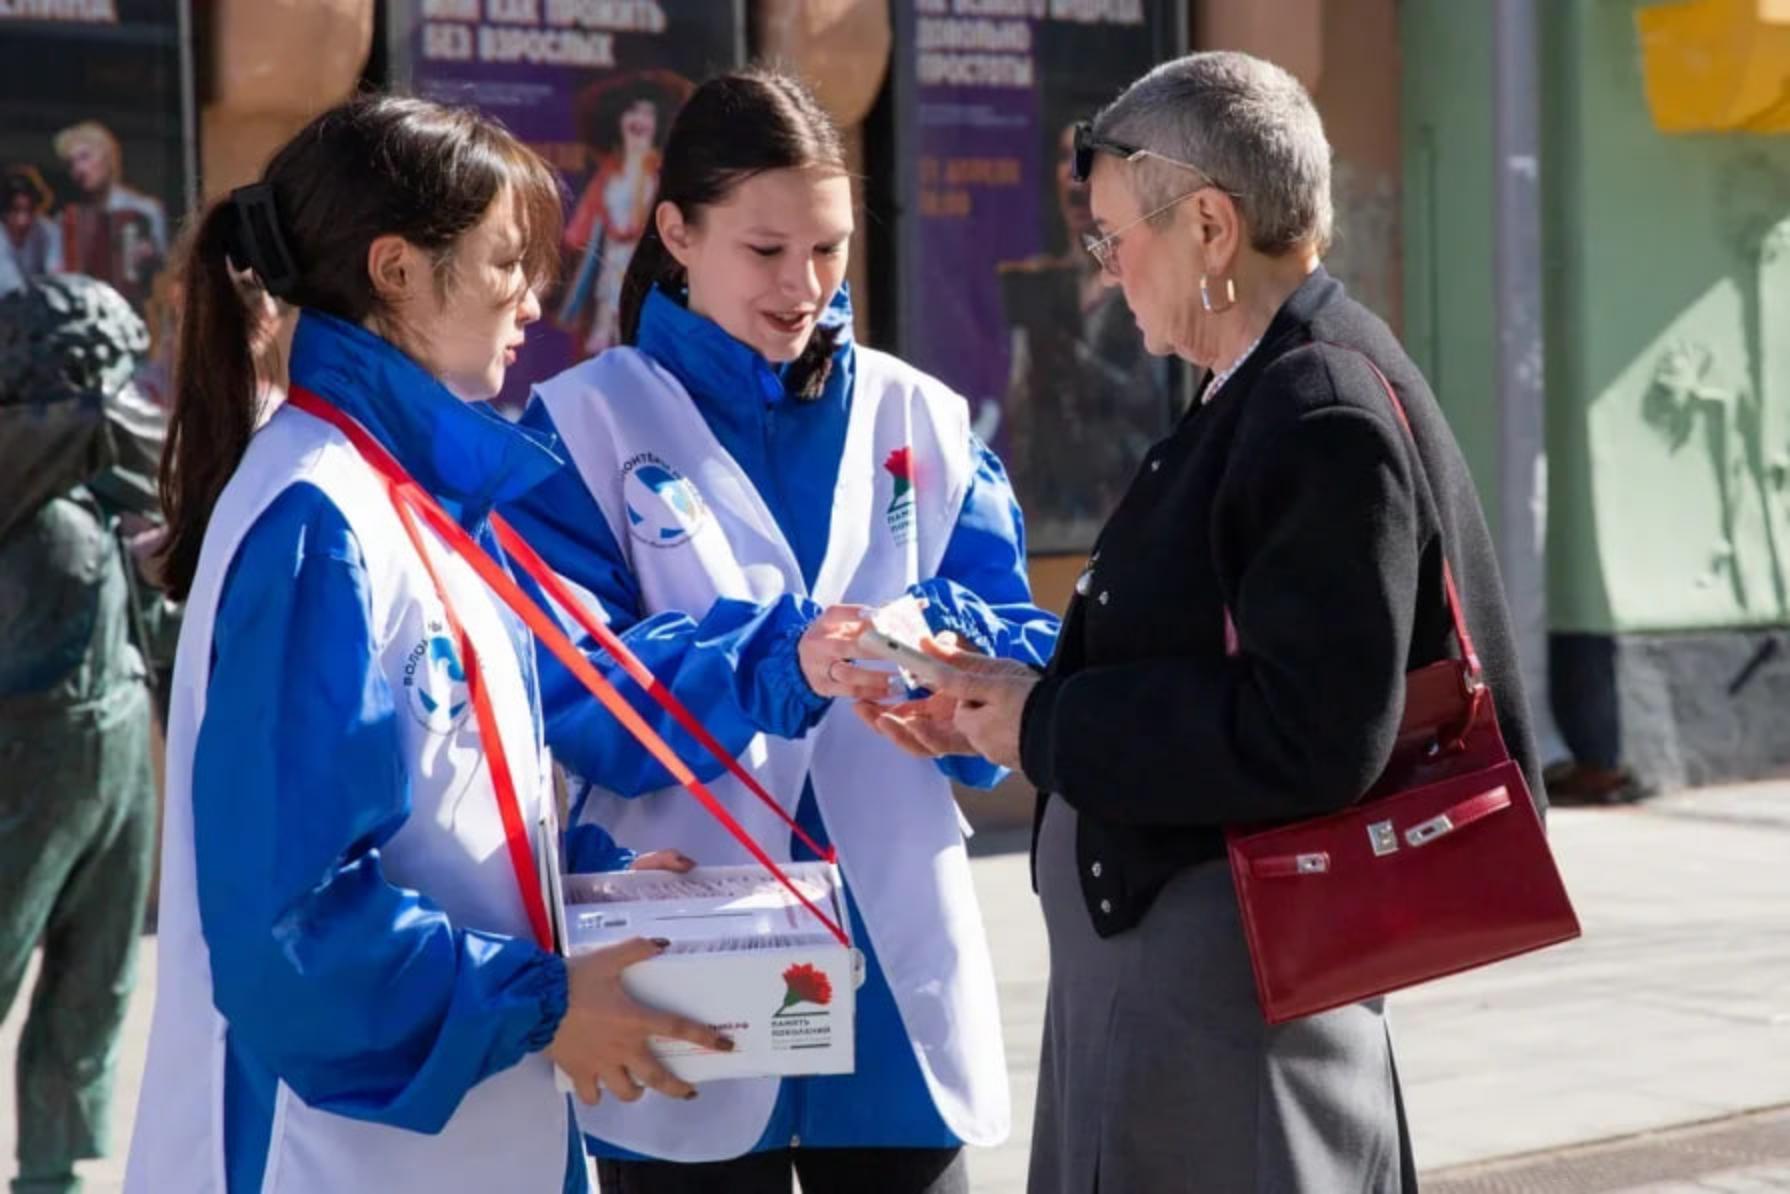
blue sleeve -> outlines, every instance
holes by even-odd
[[[1059,618],[1033,604],[1028,580],[1023,517],[1000,459],[974,435],[970,446],[976,465],[937,575],[910,588],[913,595],[926,599],[926,618],[934,635],[950,630],[982,653],[1044,668],[1054,650],[1059,628]],[[992,788],[1006,776],[1006,770],[978,757],[953,756],[938,760],[939,769],[952,779],[975,788]]]
[[[392,692],[376,662],[369,586],[359,546],[336,508],[314,487],[298,486],[279,497],[250,529],[227,576],[216,617],[206,710],[196,739],[192,786],[198,901],[218,1009],[229,1023],[232,1040],[313,1106],[346,1116],[426,1132],[439,1131],[471,1086],[549,1044],[567,1005],[565,965],[528,940],[459,928],[424,894],[397,886],[382,874],[381,849],[408,819],[411,805]]]
[[[592,823],[577,823],[564,830],[564,841],[567,874],[580,874],[624,870],[631,867],[637,856],[637,852],[620,845],[600,826]]]
[[[813,601],[787,594],[763,604],[721,598],[699,617],[685,611],[667,611],[642,618],[640,588],[609,525],[573,464],[568,463],[542,484],[503,508],[502,513],[554,571],[589,598],[624,643],[686,706],[728,752],[737,756],[757,733],[797,739],[818,723],[829,704],[810,689],[800,669],[797,644],[805,628],[822,611]],[[627,797],[670,786],[673,778],[548,650],[536,652],[547,737],[555,754],[571,772]],[[677,725],[587,634],[568,628],[573,641],[702,780],[713,779],[724,767]],[[543,404],[536,400],[524,416],[524,424],[551,434],[555,431]]]

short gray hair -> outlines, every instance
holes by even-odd
[[[1215,51],[1192,54],[1160,65],[1135,82],[1094,118],[1094,133],[1101,138],[1153,152],[1195,166],[1237,201],[1254,248],[1269,255],[1309,246],[1322,253],[1329,247],[1334,223],[1330,174],[1331,150],[1313,101],[1298,80],[1277,65],[1241,52]],[[1134,167],[1133,186],[1145,212],[1166,205],[1189,190],[1187,172],[1144,158]]]

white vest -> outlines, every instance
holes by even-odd
[[[158,991],[147,1065],[125,1187],[132,1194],[224,1194],[223,1082],[226,1022],[214,1007],[209,961],[197,905],[191,789],[195,740],[205,712],[215,614],[225,573],[249,527],[277,496],[296,483],[313,483],[340,509],[363,550],[371,589],[373,637],[395,701],[412,788],[412,814],[381,852],[388,881],[424,893],[462,927],[518,936],[530,934],[474,717],[461,686],[427,665],[428,643],[446,632],[441,602],[376,475],[338,431],[294,408],[284,408],[254,437],[208,528],[179,643],[169,719],[160,907]],[[267,1194],[347,1194],[364,1191],[471,1194],[561,1190],[567,1163],[567,1106],[543,1052],[474,1086],[439,1135],[428,1135],[351,1119],[309,1107],[283,1083],[279,1084],[262,1190]],[[423,525],[431,553],[481,660],[527,824],[536,824],[549,766],[530,712],[530,695],[494,599],[471,570]]]
[[[784,593],[805,594],[820,604],[881,604],[936,573],[973,474],[966,403],[942,384],[882,353],[859,348],[853,402],[834,496],[826,557],[810,592],[795,556],[754,486],[712,433],[685,390],[668,372],[634,349],[613,349],[539,387],[539,394],[639,582],[645,615],[676,609],[700,618],[721,597],[764,603]],[[953,795],[934,764],[903,754],[836,703],[815,729],[796,741],[757,735],[740,760],[793,817],[808,776],[935,1104],[951,1130],[971,1145],[997,1145],[1010,1130],[1010,1106],[993,972]],[[587,1132],[650,1157],[708,1162],[739,1156],[759,1141],[775,1104],[778,1078],[710,1083],[693,1103],[652,1098],[576,1109]],[[747,852],[680,787],[628,800],[596,788],[583,815],[636,849],[678,848],[704,864],[749,863]],[[709,785],[774,859],[790,858],[790,829],[726,773]]]

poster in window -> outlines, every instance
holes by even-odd
[[[77,272],[98,278],[118,289],[151,326],[151,364],[142,380],[153,393],[171,360],[175,308],[169,245],[194,197],[195,169],[187,5],[179,0],[5,0],[0,3],[0,254],[0,293],[9,292],[46,273]]]
[[[674,113],[696,85],[711,73],[737,65],[744,59],[744,21],[742,0],[390,0],[388,33],[393,83],[428,98],[470,104],[496,117],[559,169],[568,189],[561,274],[542,296],[544,318],[534,327],[499,400],[513,408],[525,400],[528,386],[616,343],[621,278],[651,215],[661,153]]]
[[[1084,552],[1124,491],[1147,447],[1167,431],[1178,377],[1166,362],[1149,357],[1119,290],[1106,284],[1082,242],[1092,227],[1086,188],[1070,179],[1070,129],[1183,44],[1179,6],[1132,0],[895,0],[894,157],[898,171],[899,303],[897,335],[903,355],[957,388],[970,401],[977,431],[1004,459],[1024,511],[1031,551]]]

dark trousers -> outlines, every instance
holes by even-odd
[[[81,1188],[73,1164],[106,1153],[110,1129],[109,1113],[117,1044],[133,985],[134,966],[153,858],[157,806],[149,750],[149,696],[137,685],[122,685],[101,703],[77,714],[48,707],[37,718],[9,711],[0,720],[0,1014],[6,1015],[22,984],[28,962],[41,944],[42,962],[16,1054],[18,1171],[11,1188],[20,1194],[64,1194]]]
[[[711,1163],[625,1162],[598,1159],[597,1166],[601,1194],[790,1194],[792,1174],[800,1180],[803,1194],[969,1194],[967,1166],[961,1149],[877,1148],[801,1148],[755,1153],[728,1161]]]

